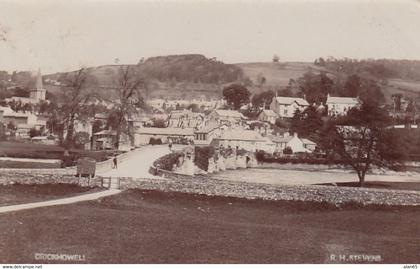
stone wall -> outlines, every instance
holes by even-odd
[[[251,199],[308,201],[317,202],[324,202],[338,206],[349,204],[372,205],[386,205],[390,206],[403,205],[420,205],[420,191],[387,190],[362,188],[341,187],[310,185],[301,186],[295,185],[275,185],[256,183],[235,182],[213,179],[209,179],[203,176],[189,176],[171,173],[166,175],[171,177],[160,179],[142,179],[124,178],[120,180],[120,188],[124,190],[129,189],[157,190],[168,192],[178,192],[220,196],[224,196]]]
[[[0,185],[19,184],[77,184],[83,186],[102,186],[102,179],[100,178],[91,179],[85,178],[79,178],[75,176],[75,169],[0,169]]]

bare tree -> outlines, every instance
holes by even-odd
[[[66,126],[66,131],[67,131],[65,139],[64,144],[66,148],[71,146],[73,141],[74,133],[74,127],[75,121],[83,118],[82,109],[93,96],[93,94],[89,91],[89,87],[96,84],[94,77],[90,75],[86,69],[83,68],[75,72],[69,73],[64,79],[64,83],[61,88],[61,100],[62,104],[60,108],[61,113],[64,126]]]
[[[110,116],[109,124],[116,130],[116,137],[115,148],[118,149],[120,142],[121,134],[131,135],[130,131],[129,120],[133,119],[139,108],[144,107],[143,99],[141,92],[148,92],[147,80],[138,72],[138,68],[134,66],[121,66],[119,70],[118,76],[115,82],[114,91],[114,99],[110,100],[113,104],[113,110]]]

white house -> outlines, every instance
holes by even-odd
[[[328,115],[331,116],[337,116],[346,115],[349,110],[354,107],[359,106],[360,102],[358,98],[348,97],[333,97],[328,94],[326,102],[326,106],[328,107]]]
[[[213,139],[219,137],[222,133],[224,131],[228,129],[228,125],[219,125],[215,124],[213,125],[209,125],[207,126],[194,131],[194,144],[200,146],[209,146]]]
[[[270,105],[270,110],[271,110],[278,114],[279,117],[286,118],[292,118],[296,110],[302,111],[306,109],[309,105],[307,101],[306,100],[302,98],[292,97],[281,97],[275,96],[272,101]]]
[[[295,132],[293,136],[291,136],[287,133],[286,133],[282,136],[274,136],[270,137],[273,142],[275,145],[275,152],[283,152],[283,151],[286,147],[290,147],[292,149],[293,153],[302,152],[312,152],[314,149],[315,151],[316,143],[308,139],[302,139],[298,137],[297,132],[296,134]]]
[[[274,144],[268,139],[262,136],[258,133],[254,131],[250,130],[226,130],[218,137],[213,139],[211,145],[215,147],[222,147],[226,148],[230,147],[230,148],[239,150],[241,149],[246,150],[251,152],[255,152],[259,150],[264,150],[268,152],[274,152]]]
[[[273,110],[262,110],[259,114],[257,119],[264,122],[268,122],[272,124],[274,124],[278,116]]]

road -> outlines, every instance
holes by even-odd
[[[118,164],[118,168],[99,173],[100,176],[109,177],[117,177],[150,178],[160,178],[157,176],[155,176],[149,173],[149,169],[155,160],[165,155],[170,153],[168,145],[153,145],[155,146],[148,145],[135,150],[136,154],[132,154],[129,158],[125,159]],[[179,150],[185,147],[184,145],[174,145],[172,150]]]

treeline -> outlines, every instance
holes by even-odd
[[[340,59],[336,59],[332,57],[325,59],[321,57],[315,60],[314,64],[325,67],[328,70],[334,72],[343,72],[347,74],[358,74],[377,79],[383,79],[396,78],[403,79],[420,81],[420,60],[402,60],[380,59],[377,60],[373,59],[360,60],[347,58]]]
[[[144,75],[149,78],[161,81],[167,81],[205,83],[227,83],[246,80],[242,69],[234,65],[228,64],[218,61],[214,58],[210,59],[198,54],[189,54],[187,55],[176,55],[152,57],[144,61],[140,61],[139,64],[140,69]]]

